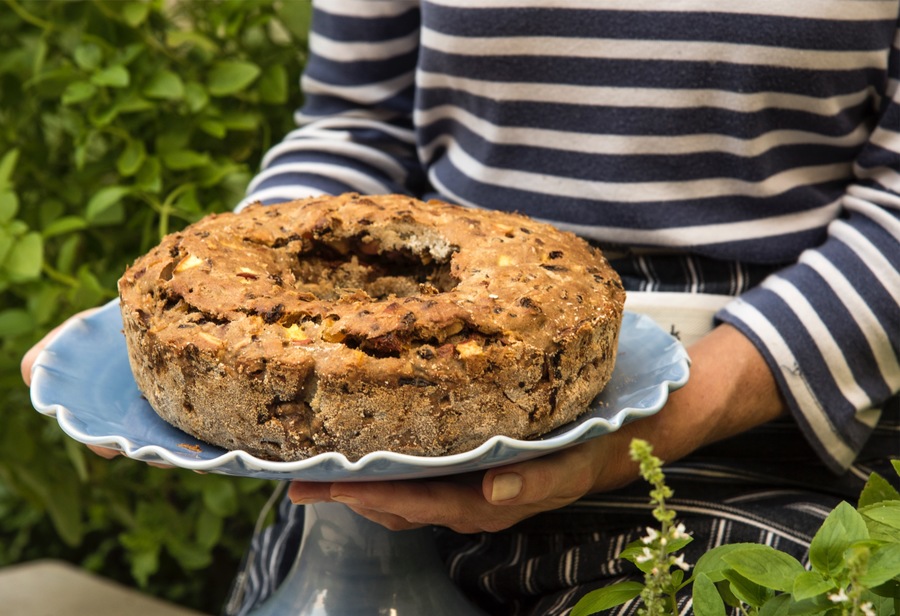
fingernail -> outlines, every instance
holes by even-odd
[[[360,505],[361,501],[355,498],[350,496],[339,495],[337,496],[332,496],[332,500],[348,505]]]
[[[519,495],[523,486],[523,478],[519,475],[515,473],[505,473],[496,476],[493,481],[492,488],[491,500],[495,502],[513,499]]]
[[[309,505],[318,503],[323,501],[319,499],[313,498],[298,498],[296,499],[291,499],[291,502],[295,505]]]

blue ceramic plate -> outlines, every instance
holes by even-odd
[[[138,391],[129,366],[118,303],[114,301],[86,317],[70,321],[38,357],[33,371],[32,402],[39,412],[56,418],[63,430],[78,442],[117,449],[135,460],[168,464],[187,469],[266,479],[301,479],[309,481],[328,481],[415,478],[462,473],[533,458],[617,430],[626,422],[657,413],[665,403],[670,392],[685,384],[689,374],[689,359],[681,344],[648,318],[628,311],[624,314],[616,369],[608,386],[582,417],[536,440],[524,441],[497,435],[470,452],[440,457],[419,457],[383,451],[374,452],[352,462],[340,453],[326,453],[295,462],[277,462],[260,459],[243,451],[226,451],[193,438],[161,420]]]

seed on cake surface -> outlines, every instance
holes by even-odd
[[[224,341],[208,333],[204,332],[200,332],[196,335],[199,337],[216,346],[222,346],[224,343]]]
[[[311,340],[304,330],[298,324],[293,324],[290,326],[283,329],[285,333],[292,343],[306,343],[311,342]]]
[[[260,277],[258,273],[248,268],[244,267],[240,267],[236,275],[246,280],[256,280]]]
[[[184,271],[198,266],[203,264],[203,260],[193,255],[189,254],[180,261],[176,266],[174,271],[177,273],[180,273]]]
[[[463,343],[457,344],[455,348],[460,357],[464,359],[467,358],[483,354],[482,346],[474,339]]]

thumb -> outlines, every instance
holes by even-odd
[[[486,499],[490,502],[496,504],[506,501],[512,501],[518,499],[522,494],[524,486],[524,479],[522,475],[515,472],[507,471],[494,475],[490,481],[485,480],[484,490]]]
[[[595,476],[591,450],[580,445],[551,455],[517,464],[492,469],[485,473],[482,485],[484,499],[495,505],[514,505],[535,504],[540,502],[553,503],[555,507],[568,504],[583,496],[593,487]]]

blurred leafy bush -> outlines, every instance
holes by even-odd
[[[267,147],[291,128],[291,111],[299,102],[298,79],[304,58],[309,6],[305,0],[140,0],[0,0],[0,408],[0,566],[40,557],[59,557],[179,603],[211,612],[218,611],[260,509],[272,487],[266,482],[151,468],[129,460],[104,461],[62,434],[55,422],[34,412],[19,374],[19,361],[28,348],[68,315],[114,298],[116,281],[128,263],[168,233],[210,212],[233,208]]]

